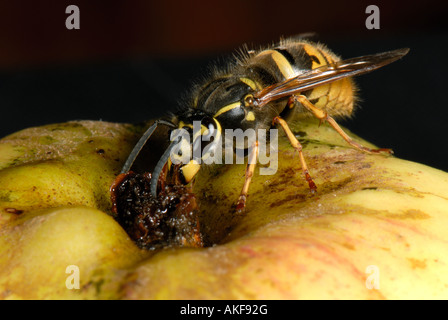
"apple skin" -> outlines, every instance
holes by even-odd
[[[244,165],[226,165],[209,167],[201,170],[194,184],[194,190],[200,203],[202,230],[210,246],[205,248],[168,248],[154,252],[138,249],[112,216],[109,189],[131,149],[145,128],[137,126],[89,121],[72,122],[27,129],[0,140],[0,289],[0,298],[8,299],[448,299],[448,232],[448,173],[390,156],[365,154],[351,148],[327,125],[318,127],[315,120],[301,119],[290,126],[303,143],[305,157],[318,190],[317,194],[311,194],[301,172],[298,158],[284,136],[279,138],[278,169],[274,175],[255,175],[252,180],[246,213],[238,216],[230,209],[237,199],[244,180]],[[68,289],[66,267],[75,264],[80,270],[80,289]],[[379,288],[367,288],[372,283],[379,284]],[[358,142],[371,146],[355,136]]]

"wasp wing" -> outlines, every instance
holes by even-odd
[[[261,90],[254,94],[255,102],[256,106],[261,107],[272,101],[293,95],[316,87],[325,84],[339,80],[346,77],[356,76],[370,72],[395,61],[407,54],[410,49],[407,48],[377,54],[364,56],[340,61],[330,64],[308,71],[286,81],[269,86]]]

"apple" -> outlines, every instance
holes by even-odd
[[[318,188],[316,194],[311,194],[301,172],[299,159],[285,137],[280,134],[277,172],[272,175],[261,175],[256,171],[251,183],[245,215],[237,215],[231,207],[237,201],[244,179],[245,165],[216,165],[202,168],[193,185],[200,211],[199,216],[201,231],[208,246],[201,248],[174,246],[156,250],[142,250],[134,243],[115,219],[110,198],[110,188],[130,151],[144,130],[143,126],[91,121],[68,122],[23,130],[0,140],[0,297],[4,299],[448,299],[448,232],[448,174],[430,167],[391,156],[366,154],[347,146],[343,139],[327,125],[318,126],[315,120],[299,119],[290,126],[304,146],[304,153],[312,176]],[[351,134],[359,142],[371,147],[369,143]]]

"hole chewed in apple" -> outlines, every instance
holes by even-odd
[[[111,198],[116,219],[136,244],[143,249],[153,250],[168,247],[184,246],[189,247],[203,247],[202,237],[199,228],[199,223],[197,217],[197,208],[196,197],[189,188],[180,184],[165,184],[157,197],[152,196],[150,191],[151,173],[139,174],[130,172],[118,176],[111,188]]]

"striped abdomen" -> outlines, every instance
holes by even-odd
[[[280,43],[280,45],[254,54],[246,60],[244,64],[240,66],[240,72],[245,76],[241,78],[255,90],[259,90],[265,87],[297,76],[309,70],[313,69],[341,60],[322,45],[303,41],[286,40]],[[354,84],[350,78],[346,78],[324,85],[323,85],[302,93],[317,107],[325,111],[331,116],[349,116],[353,111],[355,88]]]

